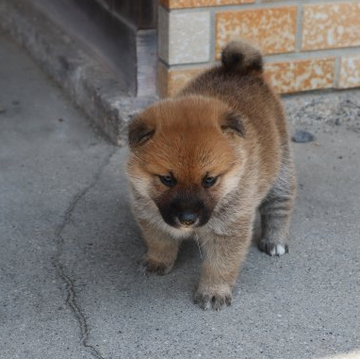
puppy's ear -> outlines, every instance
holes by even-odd
[[[245,128],[243,120],[243,116],[239,113],[234,111],[235,112],[229,112],[224,115],[220,124],[221,125],[221,129],[225,132],[230,132],[235,134],[241,137],[245,137]]]
[[[128,130],[128,140],[130,148],[134,148],[142,145],[152,138],[155,132],[155,128],[142,118],[140,117],[136,117],[130,122]]]

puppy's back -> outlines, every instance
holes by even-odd
[[[196,94],[211,97],[215,97],[228,104],[232,108],[239,111],[248,117],[257,130],[265,129],[269,131],[271,127],[275,126],[280,137],[286,142],[287,140],[287,133],[284,114],[282,106],[277,96],[265,79],[263,68],[263,60],[261,52],[256,48],[244,41],[232,41],[223,49],[221,59],[221,65],[213,68],[205,72],[190,82],[176,97]]]
[[[215,97],[222,97],[223,100],[231,101],[236,94],[241,95],[247,95],[250,90],[252,95],[264,93],[268,90],[263,77],[263,66],[261,53],[255,48],[243,41],[232,41],[223,49],[221,59],[221,66],[217,66],[205,72],[190,82],[177,96],[181,96],[195,93]]]

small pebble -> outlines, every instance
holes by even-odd
[[[307,131],[301,130],[296,130],[294,134],[291,139],[292,139],[293,142],[298,143],[305,143],[309,142],[314,141],[315,137],[313,134]]]

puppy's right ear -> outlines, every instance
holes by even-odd
[[[142,145],[152,138],[155,132],[155,128],[154,128],[147,123],[144,119],[140,117],[136,117],[130,122],[128,130],[128,140],[130,148],[134,148]]]

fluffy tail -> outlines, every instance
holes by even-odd
[[[229,42],[227,46],[223,49],[221,59],[223,65],[225,69],[232,71],[236,71],[240,72],[245,73],[252,71],[261,72],[263,71],[263,61],[261,52],[256,48],[246,42],[241,40],[242,41],[233,41]]]

